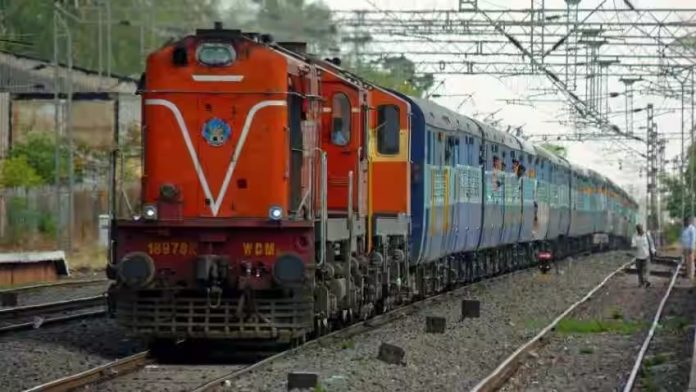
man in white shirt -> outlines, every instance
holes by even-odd
[[[696,229],[693,224],[693,220],[690,216],[684,219],[684,225],[680,239],[680,243],[682,248],[684,264],[686,265],[687,277],[690,281],[694,280],[694,251],[696,240]]]
[[[638,224],[636,227],[636,233],[632,238],[631,247],[635,249],[634,257],[636,258],[635,263],[638,274],[639,286],[649,287],[650,283],[646,277],[646,275],[648,268],[648,260],[655,252],[654,243],[649,233],[646,233],[643,229],[642,225]]]

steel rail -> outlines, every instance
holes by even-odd
[[[148,364],[155,361],[149,357],[149,351],[144,351],[85,371],[27,389],[23,392],[61,392],[70,391],[91,384],[103,381],[126,374],[143,367]]]
[[[623,392],[629,392],[633,389],[638,373],[640,370],[643,360],[658,324],[660,320],[666,303],[671,293],[679,273],[682,263],[680,261],[674,272],[669,285],[660,303],[655,315],[651,326],[640,350],[628,379],[623,389]]]
[[[94,317],[100,317],[106,315],[106,310],[95,310],[97,311],[83,312],[69,315],[43,319],[40,325],[44,325],[57,324],[79,319]],[[36,329],[37,327],[34,322],[27,322],[23,323],[13,324],[0,327],[0,334],[25,330]]]
[[[557,317],[547,326],[529,341],[520,347],[503,361],[497,368],[481,381],[471,390],[472,392],[489,391],[497,390],[501,386],[513,375],[517,365],[522,357],[524,355],[539,345],[544,337],[557,326],[557,324],[577,307],[586,301],[599,290],[612,278],[618,273],[634,262],[633,260],[624,264],[612,272],[607,276],[581,299],[573,304]]]
[[[99,283],[108,281],[109,280],[100,278],[98,279],[72,280],[61,281],[57,282],[51,282],[31,285],[27,286],[23,286],[12,288],[1,289],[0,294],[8,293],[21,292],[39,289],[58,287],[80,285],[87,285]]]
[[[96,296],[75,299],[32,305],[0,309],[0,320],[4,320],[12,318],[26,317],[38,314],[59,312],[98,306],[106,304],[104,295],[100,295]]]

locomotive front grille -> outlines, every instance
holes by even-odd
[[[217,307],[210,307],[206,297],[177,297],[173,299],[162,296],[147,296],[136,292],[129,295],[119,296],[115,303],[116,318],[119,324],[132,334],[167,338],[268,339],[273,339],[283,342],[300,337],[311,330],[313,323],[313,301],[311,296],[300,296],[288,298],[255,298],[255,313],[243,312],[240,318],[238,313],[239,297],[223,297]]]

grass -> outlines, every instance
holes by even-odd
[[[675,317],[669,317],[664,320],[661,324],[662,327],[669,330],[678,331],[682,331],[688,328],[692,324],[687,318],[679,316]]]
[[[656,392],[660,390],[658,386],[652,376],[650,370],[643,368],[641,372],[640,379],[640,384],[643,390],[647,392]]]
[[[573,334],[603,333],[607,332],[623,334],[631,334],[636,332],[642,328],[642,324],[623,320],[618,320],[614,319],[605,321],[601,320],[588,320],[564,319],[559,322],[556,329],[560,333]]]
[[[593,354],[594,352],[595,351],[591,348],[581,348],[579,352],[581,353],[579,354]]]
[[[645,358],[644,363],[643,361],[643,366],[648,369],[654,366],[660,365],[666,362],[668,358],[668,356],[662,353],[653,356]]]
[[[327,389],[320,384],[317,384],[313,392],[327,392]]]
[[[106,254],[106,250],[96,245],[86,245],[77,247],[77,250],[71,255],[67,257],[71,271],[103,271],[107,263]]]
[[[666,363],[669,357],[668,354],[660,353],[653,356],[646,357],[643,362],[640,373],[640,378],[642,390],[649,392],[656,392],[660,390],[657,384],[653,378],[653,367]]]
[[[611,318],[615,320],[620,320],[624,318],[624,316],[623,315],[619,309],[613,309],[611,313]]]
[[[342,343],[341,348],[344,350],[349,349],[353,349],[354,347],[354,342],[351,340],[347,340]]]
[[[663,354],[657,354],[657,355],[645,358],[640,371],[640,383],[643,390],[649,392],[656,392],[660,390],[657,384],[653,378],[653,372],[652,367],[665,363],[667,360],[667,356]]]

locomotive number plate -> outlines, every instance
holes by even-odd
[[[170,255],[189,256],[193,256],[197,254],[196,244],[188,242],[168,241],[162,242],[149,242],[147,245],[147,253],[151,255]]]

